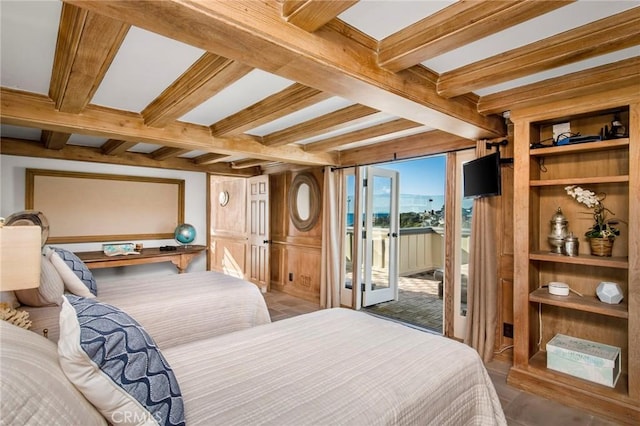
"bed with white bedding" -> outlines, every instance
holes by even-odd
[[[181,274],[142,277],[98,283],[98,300],[118,307],[133,316],[153,337],[160,348],[166,348],[184,343],[215,336],[271,322],[270,317],[263,295],[253,283],[213,271],[205,271]],[[27,310],[33,323],[31,330],[39,334],[46,328],[50,340],[57,342],[59,333],[59,306],[47,307],[31,307],[23,306],[19,309]]]
[[[257,425],[297,426],[312,425],[507,425],[500,403],[492,383],[477,353],[463,344],[360,312],[339,308],[319,311],[272,323],[162,349],[162,358],[171,372],[156,369],[158,359],[153,344],[139,347],[129,330],[140,330],[115,308],[109,308],[108,317],[120,321],[124,328],[112,328],[107,317],[95,316],[92,320],[107,324],[105,336],[86,321],[94,302],[72,296],[82,308],[76,312],[66,301],[63,311],[65,337],[56,345],[43,337],[0,320],[0,379],[3,391],[0,410],[5,424],[69,424],[102,425],[135,419],[151,424],[248,426]],[[147,384],[134,389],[151,395],[137,400],[177,413],[175,422],[167,422],[161,411],[131,403],[131,390],[118,380],[108,381],[111,360],[124,371],[114,376]],[[174,376],[180,393],[168,395],[162,377]],[[83,323],[106,339],[96,339],[93,332],[85,336],[73,324]],[[95,351],[69,353],[69,348],[80,348],[80,340],[91,343]],[[149,372],[139,375],[140,367]]]
[[[183,396],[186,425],[403,425],[412,424],[435,425],[505,425],[506,421],[492,383],[477,353],[466,345],[363,313],[345,309],[324,310],[221,336],[162,350],[178,379]]]

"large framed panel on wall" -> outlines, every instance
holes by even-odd
[[[176,226],[184,222],[184,200],[185,185],[184,180],[133,176],[33,169],[26,169],[26,208],[41,211],[46,217],[50,226],[48,243],[65,243],[115,241],[134,239],[145,240],[173,238]]]

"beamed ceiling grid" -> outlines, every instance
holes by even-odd
[[[619,12],[440,73],[428,68],[429,61],[533,20],[574,6],[574,1],[457,1],[450,4],[377,40],[347,22],[350,10],[368,11],[359,1],[245,1],[200,3],[178,0],[125,2],[69,0],[61,4],[48,93],[27,92],[3,80],[1,91],[2,153],[251,176],[280,163],[295,165],[348,165],[391,158],[472,147],[477,139],[505,136],[504,111],[616,88],[637,90],[640,73],[640,8],[637,3]],[[93,99],[132,28],[142,29],[200,49],[203,53],[139,112],[95,104]],[[243,81],[257,70],[285,79],[290,83],[221,118],[202,123],[184,121],[185,116]],[[569,71],[503,90],[490,90],[498,85],[565,67]],[[287,120],[334,99],[341,99],[344,103],[309,119]],[[14,137],[3,127],[40,129],[39,139]],[[98,147],[70,143],[73,134],[105,139]],[[576,72],[569,66],[598,58],[612,58]],[[138,143],[154,146],[152,152],[135,152]],[[618,52],[627,52],[621,60],[612,55]],[[3,17],[12,11],[5,7]]]

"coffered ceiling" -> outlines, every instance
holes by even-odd
[[[637,90],[640,73],[640,1],[315,1],[189,1],[185,0],[115,1],[1,1],[1,153],[247,175],[284,165],[348,165],[448,151],[474,146],[477,139],[505,136],[505,111],[624,86]]]

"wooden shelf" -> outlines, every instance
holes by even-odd
[[[549,294],[547,288],[539,288],[529,294],[529,301],[578,310],[614,317],[628,319],[628,311],[626,302],[614,305],[601,302],[597,297],[589,295],[579,296],[571,292],[568,296],[558,296]]]
[[[628,257],[604,257],[582,254],[578,256],[566,256],[564,255],[551,253],[547,251],[530,252],[529,258],[532,260],[561,263],[606,267],[621,269],[628,269],[629,266]]]
[[[617,139],[576,144],[560,146],[555,146],[544,148],[530,149],[530,156],[547,156],[569,154],[591,151],[608,150],[616,148],[628,148],[629,144],[629,138],[620,138],[622,139]]]
[[[555,179],[539,180],[530,180],[530,187],[543,186],[556,186],[593,184],[610,183],[629,183],[629,175],[617,175],[615,176],[603,176],[576,178]]]

